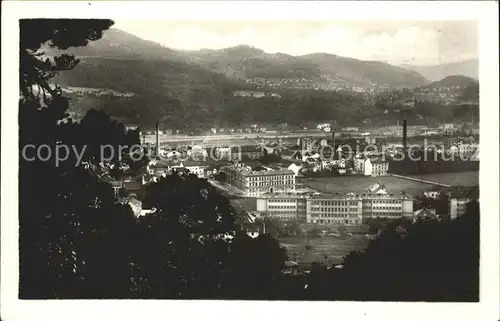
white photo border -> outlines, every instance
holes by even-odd
[[[3,1],[2,6],[2,60],[1,175],[1,315],[3,320],[66,320],[113,319],[126,320],[182,318],[187,319],[201,317],[205,320],[252,320],[256,318],[298,320],[341,319],[420,320],[425,319],[498,320],[499,284],[499,157],[498,42],[498,3],[494,1],[447,2],[405,1],[400,2],[384,1],[344,1],[267,2],[247,1],[196,2],[144,1],[32,1]],[[364,302],[279,302],[135,300],[133,302],[116,300],[18,300],[18,174],[18,120],[17,116],[18,96],[18,56],[19,26],[19,18],[106,18],[115,20],[165,20],[334,20],[473,20],[479,23],[480,88],[481,146],[480,181],[481,214],[480,303],[386,303]]]

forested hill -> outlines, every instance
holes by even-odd
[[[103,38],[85,47],[71,49],[70,52],[80,57],[117,58],[123,59],[160,60],[189,63],[191,68],[201,67],[234,78],[245,80],[264,79],[279,86],[277,79],[289,78],[298,79],[318,86],[333,87],[341,85],[360,86],[384,85],[392,87],[405,86],[413,87],[424,84],[428,81],[418,73],[384,63],[347,58],[329,54],[319,53],[300,56],[294,56],[278,53],[267,53],[260,49],[245,45],[217,50],[206,50],[190,51],[174,50],[153,42],[147,41],[118,29],[110,29],[104,33]]]
[[[375,107],[368,94],[358,92],[379,86],[390,88],[405,87],[414,88],[428,85],[428,81],[418,73],[380,62],[358,60],[321,53],[298,56],[277,53],[273,54],[245,45],[218,50],[181,51],[167,48],[159,44],[144,40],[117,29],[110,29],[104,33],[104,37],[84,47],[69,50],[81,60],[75,69],[59,73],[54,81],[64,87],[76,87],[71,95],[73,111],[77,113],[93,108],[99,108],[127,122],[149,127],[159,120],[165,125],[173,128],[223,126],[235,126],[251,122],[299,124],[306,121],[322,121],[332,119],[342,123],[361,123],[368,120],[374,122],[385,121],[390,122],[399,115],[385,114]],[[94,94],[89,89],[109,89],[121,94]],[[51,55],[51,50],[47,49],[46,54]]]

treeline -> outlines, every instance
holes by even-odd
[[[335,121],[339,124],[361,124],[365,122],[373,124],[393,124],[398,119],[406,118],[415,124],[432,124],[441,122],[445,119],[470,121],[473,117],[477,122],[479,115],[479,107],[473,105],[445,106],[429,103],[418,103],[415,108],[400,111],[382,104],[366,105],[362,100],[344,93],[313,91],[304,91],[300,93],[294,90],[280,92],[281,98],[266,96],[260,98],[252,97],[235,97],[228,93],[206,91],[202,88],[194,87],[179,95],[166,95],[164,91],[126,97],[105,96],[73,98],[72,109],[83,111],[90,108],[101,109],[114,116],[120,117],[131,123],[140,125],[146,128],[153,127],[158,119],[166,127],[174,129],[208,129],[215,126],[227,128],[245,126],[253,123],[264,124],[274,124],[287,123],[291,125],[305,125],[312,122]]]
[[[72,109],[85,111],[90,108],[100,109],[111,115],[123,118],[128,122],[140,125],[146,128],[153,127],[156,121],[160,120],[164,126],[174,129],[194,129],[199,128],[208,129],[215,126],[230,127],[246,126],[253,123],[264,124],[274,124],[287,123],[291,125],[297,125],[328,120],[335,120],[341,123],[359,123],[366,119],[372,119],[383,118],[378,110],[370,106],[366,106],[360,101],[346,94],[327,92],[300,92],[292,90],[286,93],[280,93],[282,98],[267,96],[259,98],[251,97],[235,97],[230,94],[219,94],[212,96],[202,89],[192,88],[190,92],[177,97],[170,97],[163,94],[153,93],[146,95],[139,95],[132,97],[119,97],[109,96],[73,98]]]

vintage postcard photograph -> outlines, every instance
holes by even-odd
[[[25,2],[7,1],[2,19],[2,319],[13,320],[180,318],[230,319],[271,318],[278,320],[448,318],[498,320],[499,193],[498,168],[498,2],[391,2],[381,3],[359,2]]]

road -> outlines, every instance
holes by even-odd
[[[315,132],[271,133],[241,133],[226,135],[200,135],[196,136],[182,135],[159,135],[159,142],[165,144],[172,143],[176,144],[187,143],[189,144],[194,143],[203,143],[204,146],[218,146],[231,143],[236,144],[255,143],[261,140],[270,140],[280,138],[286,140],[291,140],[302,137],[308,137],[315,138],[319,140],[325,138],[331,138],[332,133],[313,131]],[[398,139],[399,135],[392,136],[388,135],[376,135],[374,134],[369,137],[378,138]],[[155,135],[145,135],[144,138],[145,142],[150,143],[155,143],[156,139]],[[408,136],[409,140],[412,136],[409,132]],[[352,137],[357,137],[362,138],[362,136],[358,135]]]
[[[390,176],[409,180],[423,183],[440,186],[445,187],[450,187],[450,185],[441,183],[417,178],[413,177],[406,176],[394,174],[390,174]]]
[[[206,143],[222,141],[245,140],[274,139],[279,137],[285,139],[289,138],[310,137],[327,138],[331,137],[331,133],[319,132],[303,132],[301,133],[242,133],[227,135],[205,135],[199,136],[177,135],[159,135],[159,139],[161,143],[176,142],[202,142]],[[155,135],[145,135],[145,142],[154,143],[156,139]]]
[[[220,190],[224,193],[231,196],[236,197],[245,197],[244,193],[236,188],[226,184],[223,184],[215,180],[208,179],[209,183]]]

